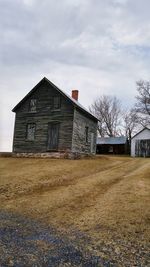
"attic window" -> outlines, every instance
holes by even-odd
[[[54,96],[53,99],[53,110],[59,110],[61,105],[60,98],[60,96]]]
[[[36,99],[32,99],[30,100],[29,111],[32,112],[36,112]]]
[[[29,123],[31,124],[27,124],[27,140],[31,141],[35,140],[35,130],[36,126],[35,123]]]

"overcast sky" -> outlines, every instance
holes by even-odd
[[[149,71],[150,69],[150,0],[41,0],[0,0],[0,151],[11,151],[14,122],[14,115],[10,110],[45,76],[63,90],[70,94],[72,89],[76,89],[80,90],[79,97],[81,104],[88,108],[94,99],[100,95],[104,94],[109,95],[115,95],[122,100],[124,107],[130,107],[134,102],[134,98],[136,94],[136,86],[135,82],[140,79],[150,79]]]

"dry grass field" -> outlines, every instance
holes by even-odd
[[[150,159],[106,156],[97,156],[96,158],[88,159],[76,160],[34,159],[0,158],[0,209],[34,218],[52,226],[69,235],[74,230],[81,231],[91,238],[91,242],[87,246],[89,250],[94,250],[97,256],[107,257],[107,252],[113,250],[119,258],[120,254],[132,262],[136,250],[140,249],[148,248],[150,232]],[[107,251],[103,248],[107,247]]]

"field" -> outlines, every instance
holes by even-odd
[[[85,249],[91,253],[103,259],[114,260],[114,265],[107,266],[148,266],[148,248],[150,232],[150,159],[110,156],[98,156],[94,158],[78,160],[32,159],[0,158],[0,207],[1,211],[26,217],[38,221],[56,229],[72,240],[75,239],[76,232],[82,233],[91,240],[85,244]],[[92,265],[96,267],[101,265]]]

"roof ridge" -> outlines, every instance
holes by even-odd
[[[12,110],[14,113],[18,107],[35,91],[40,84],[41,83],[45,80],[47,82],[52,86],[58,91],[66,97],[76,106],[84,112],[90,116],[94,119],[98,121],[98,119],[84,107],[77,101],[74,99],[68,94],[58,87],[46,77],[45,76],[39,81],[40,82],[36,84],[25,96]]]

